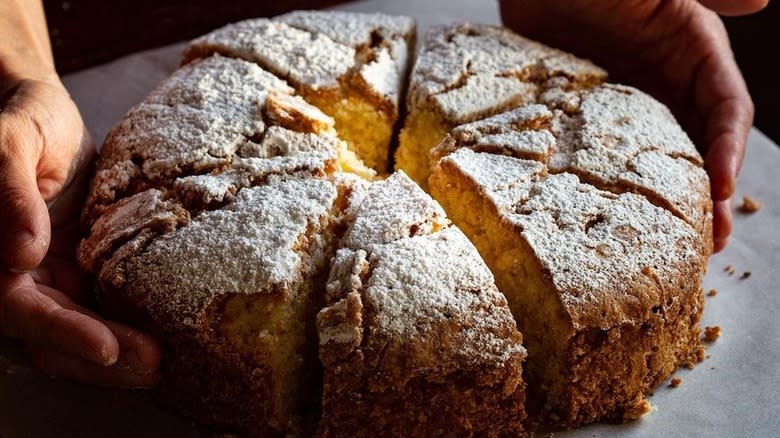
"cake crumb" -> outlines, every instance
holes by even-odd
[[[739,208],[740,212],[749,214],[754,213],[760,210],[763,205],[759,202],[749,196],[744,196],[742,204]]]
[[[728,265],[724,268],[724,272],[725,272],[730,276],[734,274],[735,270],[733,266],[732,265]]]
[[[712,297],[716,296],[718,293],[719,292],[715,289],[712,289],[708,291],[707,296]]]
[[[652,412],[652,406],[648,400],[642,397],[642,400],[630,407],[624,412],[623,417],[624,420],[632,420],[637,419],[646,414]]]
[[[740,278],[741,279],[746,279],[750,277],[751,275],[751,271],[745,271]]]
[[[707,326],[704,330],[704,335],[703,339],[707,342],[714,342],[720,337],[721,333],[721,328],[718,326]]]
[[[682,382],[682,379],[675,377],[676,378],[672,378],[669,384],[669,387],[675,388],[679,386]]]

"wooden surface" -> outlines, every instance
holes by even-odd
[[[61,74],[78,70],[117,58],[122,55],[191,38],[227,23],[251,17],[272,16],[289,10],[319,8],[346,2],[342,0],[233,0],[213,1],[205,0],[135,0],[131,1],[91,0],[44,0],[45,7],[57,65]],[[780,87],[775,84],[776,70],[768,68],[768,63],[774,62],[780,37],[780,0],[773,0],[763,12],[746,17],[724,19],[731,37],[737,60],[742,69],[757,108],[755,125],[776,142],[780,142],[780,123],[776,121],[780,108]]]

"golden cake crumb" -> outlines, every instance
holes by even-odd
[[[708,291],[707,296],[712,297],[716,296],[718,293],[719,292],[715,289],[712,289]]]
[[[682,379],[678,378],[674,377],[676,378],[672,378],[669,384],[669,387],[675,388],[678,387],[682,383]]]
[[[724,268],[724,272],[725,272],[730,276],[734,274],[735,270],[733,266],[732,265],[728,265]]]
[[[746,214],[754,213],[758,211],[764,206],[759,202],[749,196],[744,196],[742,205],[739,207],[739,211],[743,213],[748,213]]]
[[[624,413],[623,420],[630,420],[637,419],[646,414],[652,412],[652,406],[647,399],[642,399],[640,402],[633,406],[628,410]]]
[[[718,326],[707,326],[704,330],[704,335],[703,339],[707,342],[714,342],[720,337],[721,333],[721,328]]]

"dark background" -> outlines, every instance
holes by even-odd
[[[345,2],[341,0],[294,0],[280,1],[258,0],[140,0],[115,2],[110,0],[44,0],[51,38],[58,70],[62,74],[111,60],[125,54],[194,37],[226,23],[251,17],[272,16],[289,10],[319,8]],[[780,87],[776,84],[778,73],[771,66],[780,52],[780,0],[773,0],[764,11],[747,17],[724,18],[737,60],[745,77],[756,107],[755,125],[776,142],[780,143]]]

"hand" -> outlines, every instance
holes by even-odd
[[[501,15],[506,25],[524,35],[590,59],[609,70],[612,80],[633,85],[650,93],[669,107],[705,156],[705,167],[710,177],[714,211],[713,232],[715,252],[720,251],[726,245],[732,226],[731,199],[743,158],[748,134],[753,122],[754,107],[741,74],[734,60],[725,28],[717,13],[736,15],[754,12],[766,6],[768,0],[728,1],[724,0],[559,0],[500,0]]]
[[[158,382],[159,347],[153,339],[129,327],[105,320],[75,303],[86,297],[89,286],[80,272],[75,259],[75,250],[78,237],[78,221],[94,149],[75,105],[58,79],[30,80],[0,86],[0,237],[0,335],[18,338],[28,347],[37,366],[47,373],[96,384],[129,387],[148,387]]]

